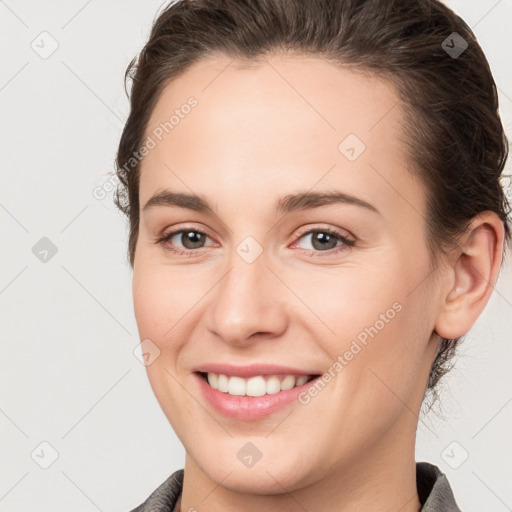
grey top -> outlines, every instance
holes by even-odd
[[[436,466],[426,462],[416,462],[416,478],[419,500],[422,505],[421,512],[461,512],[457,505],[446,475]],[[172,512],[181,493],[183,484],[184,470],[180,469],[175,472],[166,480],[140,505],[130,512]]]

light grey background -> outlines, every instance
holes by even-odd
[[[161,411],[149,385],[144,367],[135,355],[139,341],[132,305],[131,272],[125,258],[127,237],[125,220],[113,205],[110,191],[102,201],[94,196],[94,190],[109,190],[115,152],[129,105],[123,89],[124,71],[129,61],[141,48],[162,1],[52,1],[0,0],[1,44],[0,84],[1,130],[0,236],[1,244],[0,284],[1,331],[0,384],[0,512],[53,511],[127,511],[139,504],[173,471],[184,466],[184,450]],[[512,349],[512,267],[506,263],[489,304],[463,345],[456,368],[444,384],[442,419],[432,414],[419,421],[416,459],[436,463],[447,474],[463,512],[512,511],[512,448],[510,438],[512,422],[512,379],[510,369]],[[487,55],[500,91],[501,111],[510,137],[512,112],[512,80],[510,64],[512,0],[461,0],[448,2],[474,30]],[[43,236],[58,248],[55,256],[36,245]],[[51,56],[46,55],[56,43],[58,47]]]

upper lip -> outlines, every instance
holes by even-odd
[[[263,375],[274,375],[281,374],[301,376],[317,375],[318,373],[291,367],[272,364],[253,364],[245,366],[236,366],[228,364],[216,363],[207,363],[194,368],[195,372],[223,374],[228,376],[249,377]]]

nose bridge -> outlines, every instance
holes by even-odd
[[[257,249],[253,240],[247,239],[234,248],[230,257],[228,270],[220,280],[217,285],[209,307],[208,324],[209,329],[226,341],[237,344],[243,344],[255,333],[264,333],[270,336],[276,334],[284,328],[286,321],[284,310],[280,304],[278,289],[279,285],[274,275],[267,267],[268,259],[264,251],[254,258]]]

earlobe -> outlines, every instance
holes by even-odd
[[[447,276],[450,280],[449,288],[442,300],[441,306],[435,326],[435,331],[443,338],[452,339],[462,336],[470,330],[485,307],[489,299],[496,281],[501,263],[504,238],[504,224],[495,212],[486,211],[475,217],[469,226],[467,232],[462,236],[456,249],[457,255],[447,272]]]

